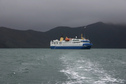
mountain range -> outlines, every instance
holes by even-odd
[[[79,39],[80,38],[82,33],[86,39],[87,38],[90,39],[91,43],[93,43],[93,48],[126,48],[126,26],[124,25],[108,24],[100,22],[99,22],[85,26],[70,28],[72,27],[61,26],[57,27],[45,32],[36,31],[32,30],[18,30],[4,27],[0,27],[0,48],[48,48],[51,40],[58,39],[62,36],[65,38],[66,36],[72,38],[74,38],[76,35]]]

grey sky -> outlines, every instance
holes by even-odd
[[[0,0],[0,26],[3,26],[18,29],[31,29],[44,31],[59,26],[67,26],[74,27],[87,25],[93,23],[100,21],[110,23],[126,24],[126,0]]]

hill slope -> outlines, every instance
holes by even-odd
[[[86,26],[87,27],[81,26],[83,27],[72,28],[63,26],[54,28],[46,32],[41,32],[30,30],[24,31],[20,30],[16,30],[3,27],[0,27],[0,48],[37,48],[41,47],[46,48],[44,47],[49,47],[50,40],[57,39],[61,38],[60,37],[60,36],[69,37],[73,37],[77,36],[80,37],[81,33],[83,33],[85,37],[90,39],[93,44],[93,46],[91,47],[98,48],[126,48],[126,35],[125,30],[126,32],[126,26],[116,25],[109,24],[105,24],[101,22],[99,22]]]
[[[2,27],[0,29],[0,47],[7,48],[23,48],[27,47],[25,48],[29,47],[27,48],[34,47],[32,48],[37,47],[47,47],[44,45],[42,45],[46,43],[46,40],[42,40],[42,38],[46,38],[43,32],[39,32],[31,30],[24,31],[11,29],[6,28]]]

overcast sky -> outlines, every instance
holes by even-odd
[[[84,26],[93,23],[101,21],[101,22],[114,23],[122,24],[126,24],[126,0],[0,0],[0,26],[2,26],[17,29],[31,29],[43,31],[46,31],[52,28],[59,26],[66,26],[73,27]]]

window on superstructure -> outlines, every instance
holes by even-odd
[[[75,43],[81,43],[79,42],[72,42]]]
[[[59,44],[62,44],[62,42],[59,42]]]
[[[58,44],[58,42],[55,43]]]
[[[75,41],[80,41],[78,40],[72,40]]]

